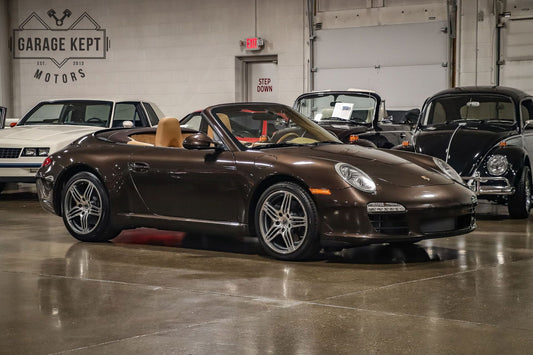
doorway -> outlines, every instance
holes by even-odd
[[[278,102],[278,65],[277,55],[271,56],[236,57],[236,101],[245,102]]]

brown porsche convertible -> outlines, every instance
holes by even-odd
[[[187,116],[181,122],[174,118],[162,119],[157,128],[110,129],[87,135],[47,158],[36,175],[40,202],[45,209],[62,217],[69,232],[78,240],[99,242],[112,239],[123,229],[143,227],[239,236],[250,235],[257,236],[266,253],[276,258],[288,260],[308,258],[318,252],[321,246],[338,247],[377,243],[410,243],[424,239],[450,236],[468,233],[475,228],[474,208],[477,202],[474,193],[464,186],[456,172],[440,159],[408,152],[393,151],[342,144],[335,136],[285,105],[262,103],[216,105]]]

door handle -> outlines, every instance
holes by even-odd
[[[136,172],[143,173],[147,172],[150,168],[150,166],[148,163],[142,162],[131,162],[127,165],[129,166],[129,170],[132,171]]]
[[[170,177],[176,179],[181,179],[184,174],[184,172],[176,171],[173,171],[169,172]]]

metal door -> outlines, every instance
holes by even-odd
[[[246,62],[246,88],[245,92],[246,94],[245,101],[262,102],[278,102],[278,82],[277,78],[278,74],[278,70],[277,61],[271,61],[262,61]]]

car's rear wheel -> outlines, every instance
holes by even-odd
[[[284,182],[273,185],[263,192],[258,202],[255,217],[256,228],[261,245],[267,254],[273,257],[284,260],[298,260],[310,258],[319,252],[320,244],[318,230],[318,215],[316,206],[310,195],[299,185],[289,182]]]
[[[71,177],[65,186],[62,195],[62,215],[64,223],[68,231],[78,240],[92,242],[100,242],[109,240],[115,237],[119,231],[112,226],[110,215],[110,208],[108,195],[101,181],[93,174],[89,172],[80,172]]]
[[[514,194],[509,197],[508,208],[509,214],[511,218],[520,219],[529,217],[531,206],[531,184],[530,169],[528,166],[524,166],[521,176],[516,186],[516,190]]]

